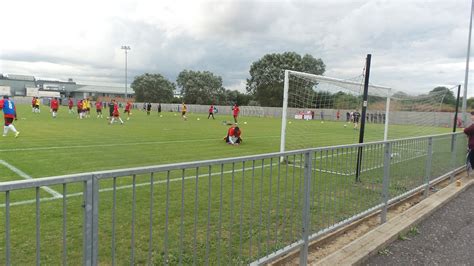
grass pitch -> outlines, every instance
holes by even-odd
[[[242,264],[250,262],[298,239],[300,232],[302,181],[301,158],[294,157],[292,166],[280,164],[278,158],[256,161],[255,171],[240,163],[233,166],[226,165],[224,169],[202,169],[158,174],[152,177],[156,186],[150,187],[152,176],[121,177],[114,180],[105,180],[100,182],[99,225],[99,264],[111,264],[113,256],[118,264],[128,263],[131,258],[131,236],[133,200],[135,196],[135,264],[145,264],[150,254],[152,263],[163,264],[166,260],[171,264]],[[61,108],[55,120],[43,105],[41,114],[33,114],[28,105],[18,107],[19,120],[14,123],[21,134],[16,140],[12,134],[1,139],[0,158],[6,164],[0,164],[0,181],[7,181],[86,172],[267,153],[279,151],[281,120],[272,118],[242,117],[238,120],[245,140],[241,146],[226,145],[223,140],[229,126],[222,122],[232,120],[231,115],[216,114],[216,120],[208,119],[206,114],[190,114],[185,122],[178,113],[162,112],[162,118],[156,111],[149,115],[139,110],[132,110],[130,121],[123,117],[125,124],[108,125],[106,118],[98,119],[93,111],[90,118],[79,120],[76,114],[68,114],[66,107]],[[66,214],[66,251],[69,264],[82,264],[82,183],[66,186],[52,186],[51,190],[68,195],[66,206],[61,199],[54,199],[50,191],[39,189],[11,192],[8,196],[12,203],[24,202],[10,207],[12,265],[34,264],[36,248],[36,212],[40,218],[40,259],[43,264],[60,264],[63,254],[62,243],[63,210]],[[353,183],[353,153],[341,154],[337,160],[327,160],[329,154],[316,154],[314,166],[319,170],[313,180],[311,208],[313,233],[380,202],[379,190],[381,183],[380,150],[367,152],[365,164],[374,168],[364,173],[362,184]],[[288,125],[290,132],[297,132],[314,146],[327,146],[358,142],[358,132],[342,122],[294,121]],[[419,183],[423,176],[426,156],[417,155],[410,161],[395,165],[391,174],[399,180],[393,183],[393,192],[401,192]],[[449,138],[434,145],[438,155],[433,164],[441,172],[448,168]],[[367,140],[382,140],[383,126],[367,124]],[[396,137],[412,136],[419,128],[399,125]],[[35,197],[51,199],[42,203],[37,210],[34,201]],[[113,219],[115,219],[115,250],[111,248]],[[448,128],[432,128],[431,134],[450,132]],[[154,213],[150,220],[149,204],[153,204]],[[150,223],[153,227],[151,242],[149,236]],[[137,184],[135,191],[131,186],[134,178]],[[112,191],[113,181],[120,190]],[[287,174],[275,176],[278,169]],[[4,261],[5,252],[0,252],[0,260]],[[4,228],[5,219],[1,219],[0,228]],[[344,175],[336,172],[345,169]],[[270,179],[269,171],[275,171]],[[112,205],[115,196],[117,206]],[[1,238],[0,248],[5,246]],[[165,244],[165,233],[169,240]],[[5,214],[4,206],[0,211]]]

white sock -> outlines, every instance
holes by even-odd
[[[122,124],[124,123],[122,119],[120,117],[118,118]]]
[[[113,116],[110,122],[110,124],[113,124],[115,119]]]
[[[15,133],[17,133],[17,131],[13,124],[10,124],[8,127]]]
[[[4,136],[7,135],[9,128],[8,126],[4,126],[3,136],[4,134]]]

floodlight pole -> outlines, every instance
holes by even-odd
[[[128,98],[127,89],[127,80],[128,82],[127,75],[127,58],[128,50],[131,50],[130,46],[121,46],[121,49],[123,49],[125,53],[125,100],[126,102]]]
[[[466,62],[465,76],[464,85],[463,98],[462,107],[462,111],[463,123],[464,127],[467,127],[468,119],[466,110],[467,108],[467,89],[468,85],[469,67],[470,52],[471,42],[472,24],[474,9],[474,0],[472,0],[471,7],[471,11],[469,28],[468,41],[467,53]]]
[[[361,124],[359,136],[359,143],[363,143],[364,141],[365,125],[366,111],[368,103],[368,96],[369,78],[370,72],[371,58],[371,54],[367,54],[366,63],[364,87],[362,107],[361,122]],[[358,149],[357,161],[356,170],[356,181],[359,182],[360,180],[360,173],[361,169],[362,155],[363,148],[361,145]]]

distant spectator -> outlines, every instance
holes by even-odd
[[[149,102],[147,105],[147,115],[150,115],[152,104]]]
[[[467,166],[468,170],[472,169],[472,168],[474,164],[474,123],[464,129],[464,133],[468,136],[468,147]],[[474,121],[474,112],[471,112],[471,121]]]

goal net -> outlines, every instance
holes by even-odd
[[[280,151],[306,148],[346,144],[358,142],[362,111],[362,101],[364,82],[363,75],[348,79],[340,79],[294,71],[286,70],[285,75],[281,138]],[[390,88],[373,85],[369,85],[369,99],[387,100],[387,97],[390,93]],[[386,110],[382,110],[376,114],[380,114],[380,119],[376,121],[381,130],[372,134],[369,138],[383,139],[384,125],[387,120]],[[376,110],[370,110],[370,104],[366,113],[376,113]]]
[[[280,151],[317,147],[358,143],[359,135],[362,118],[364,76],[362,75],[349,79],[340,79],[287,70],[285,76]],[[445,90],[418,95],[411,95],[401,92],[395,92],[389,88],[370,84],[368,88],[368,97],[366,108],[364,142],[376,141],[449,132],[449,128],[452,124],[454,111],[448,108],[445,102],[449,90]]]
[[[388,138],[391,139],[428,135],[450,132],[453,126],[456,101],[453,90],[457,87],[453,87],[438,91],[434,91],[417,95],[409,94],[400,91],[392,94],[390,98],[390,118],[388,132]]]

